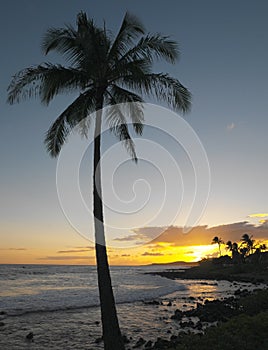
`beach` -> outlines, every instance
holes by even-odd
[[[81,266],[70,267],[48,266],[17,266],[13,265],[2,267],[0,276],[2,285],[0,303],[0,348],[9,350],[26,349],[102,349],[100,315],[95,277],[95,267]],[[127,348],[132,349],[142,338],[143,342],[141,349],[146,344],[154,343],[159,338],[169,340],[180,332],[188,331],[192,327],[182,327],[179,321],[173,318],[177,309],[185,312],[193,310],[196,306],[215,299],[223,299],[235,295],[239,289],[251,291],[256,289],[256,285],[251,283],[209,280],[195,280],[185,279],[175,280],[154,275],[156,273],[176,273],[168,270],[167,266],[159,267],[148,267],[111,267],[112,271],[118,314],[122,332],[127,342]],[[265,284],[258,284],[258,288],[265,288]],[[31,332],[33,336],[31,340],[26,338]],[[177,273],[181,273],[181,268],[177,267]],[[6,275],[9,270],[9,276]]]

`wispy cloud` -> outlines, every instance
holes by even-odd
[[[57,251],[57,253],[62,254],[75,253],[88,252],[94,250],[93,246],[92,248],[88,249],[90,248],[84,249],[77,249],[65,250]]]
[[[156,252],[158,253],[150,252],[145,252],[141,255],[144,256],[164,256],[164,254],[162,253]]]
[[[26,248],[18,248],[13,247],[9,248],[2,248],[0,249],[1,251],[5,250],[14,251],[25,251],[28,249]]]
[[[188,234],[183,234],[183,228],[178,226],[162,227],[158,227],[144,228],[135,229],[137,237],[143,237],[148,243],[147,247],[148,251],[157,253],[157,251],[165,251],[172,247],[176,247],[198,245],[209,245],[213,236],[220,236],[225,241],[231,240],[234,241],[239,241],[243,234],[247,232],[251,234],[257,239],[268,239],[268,235],[267,222],[265,221],[259,225],[250,224],[247,220],[242,222],[240,222],[212,227],[208,227],[207,225],[194,227]],[[129,236],[121,238],[122,241],[129,239]],[[158,235],[159,232],[163,232],[159,236]],[[131,239],[135,240],[134,235]]]
[[[137,244],[140,240],[140,243],[145,243],[152,240],[153,239],[158,236],[164,231],[168,228],[165,226],[161,227],[147,227],[137,228],[132,230],[133,234],[123,237],[115,238],[114,241],[126,242],[131,241],[135,241]]]
[[[41,257],[36,259],[39,260],[45,260],[47,261],[52,260],[56,261],[67,260],[86,260],[93,259],[93,257],[83,256],[45,256],[47,257]]]
[[[257,214],[252,214],[248,215],[248,217],[255,218],[263,218],[267,217],[268,219],[268,213],[255,213]]]

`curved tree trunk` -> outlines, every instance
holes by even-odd
[[[103,329],[104,349],[107,350],[123,350],[125,349],[120,330],[116,310],[114,297],[112,287],[108,261],[105,239],[103,220],[103,211],[102,194],[101,179],[100,156],[101,135],[102,107],[103,103],[101,99],[97,107],[94,140],[94,173],[93,177],[94,189],[94,197],[93,202],[94,212],[95,242],[97,266],[98,283],[101,309],[102,329]]]

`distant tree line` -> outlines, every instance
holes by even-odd
[[[245,262],[246,260],[250,262],[256,262],[260,261],[262,257],[262,253],[266,251],[268,247],[264,243],[254,240],[252,235],[245,233],[239,242],[233,242],[230,240],[225,243],[220,237],[216,236],[212,240],[211,244],[218,244],[219,252],[219,256],[222,257],[221,246],[225,244],[226,250],[231,252],[231,258],[234,263]]]

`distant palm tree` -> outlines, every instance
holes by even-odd
[[[220,257],[221,255],[221,244],[224,244],[224,241],[220,238],[216,236],[215,236],[212,241],[212,244],[218,244],[219,252]]]
[[[59,64],[45,63],[22,70],[14,76],[8,89],[8,102],[12,104],[26,98],[39,97],[43,103],[48,104],[57,94],[73,91],[78,92],[79,96],[64,110],[52,125],[46,134],[45,143],[49,153],[53,158],[58,155],[69,134],[78,124],[95,111],[94,164],[94,171],[93,176],[94,182],[93,199],[96,253],[98,280],[101,309],[104,345],[106,350],[120,350],[124,348],[117,317],[109,269],[105,239],[103,220],[103,210],[101,176],[99,164],[101,157],[101,135],[103,114],[101,109],[105,106],[110,105],[114,107],[106,117],[111,130],[124,144],[134,160],[137,161],[134,144],[129,132],[126,118],[129,117],[137,134],[142,134],[144,117],[141,95],[151,96],[165,102],[175,110],[185,112],[189,110],[190,104],[190,93],[178,80],[166,74],[160,73],[152,73],[153,61],[163,59],[171,63],[176,63],[179,54],[177,43],[159,34],[145,34],[144,28],[138,19],[126,13],[118,33],[115,38],[103,27],[96,26],[92,19],[88,19],[86,14],[82,12],[77,15],[77,28],[69,25],[63,28],[52,28],[47,31],[42,44],[43,52],[47,54],[51,51],[55,51],[61,54],[67,61],[69,66]],[[90,125],[88,120],[82,124],[82,133],[86,135]],[[136,102],[124,108],[117,104]]]
[[[251,254],[253,252],[255,240],[252,239],[253,236],[251,235],[250,237],[246,232],[242,237],[241,241],[243,246],[247,248],[247,254]]]
[[[233,242],[229,240],[230,241],[227,241],[226,245],[226,249],[230,251],[231,251],[232,255],[232,259],[237,261],[239,256],[238,245],[236,242]]]
[[[259,246],[259,250],[262,251],[266,251],[267,249],[267,248],[266,244],[260,244]]]

